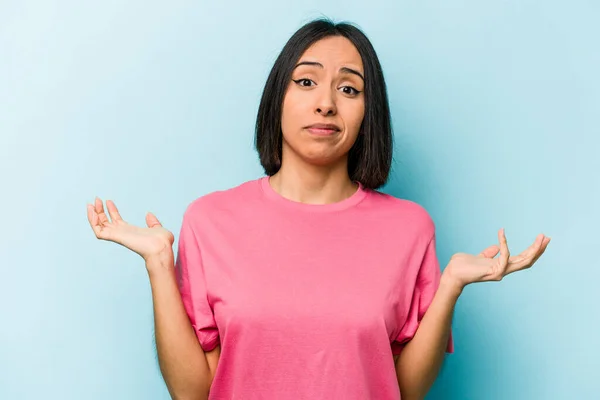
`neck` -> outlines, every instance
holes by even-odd
[[[327,204],[341,201],[353,195],[358,190],[358,184],[353,182],[348,175],[347,164],[347,158],[333,165],[324,165],[322,166],[300,162],[292,163],[290,157],[283,157],[287,161],[282,164],[280,170],[270,178],[270,184],[274,190],[284,197],[294,201],[310,204]]]

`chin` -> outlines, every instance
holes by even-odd
[[[298,154],[300,154],[302,159],[306,162],[312,165],[319,166],[324,166],[336,164],[342,158],[343,154],[339,154],[338,152],[320,152],[302,151]]]

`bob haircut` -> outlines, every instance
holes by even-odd
[[[295,32],[285,45],[276,60],[270,72],[264,88],[258,110],[255,130],[255,147],[259,154],[260,162],[268,176],[272,176],[280,169],[282,160],[282,134],[281,125],[283,101],[294,67],[304,52],[314,43],[321,39],[332,36],[342,36],[351,41],[357,49],[363,62],[365,83],[364,93],[365,99],[365,112],[356,141],[348,153],[348,172],[351,180],[360,182],[365,188],[377,189],[386,183],[391,169],[393,145],[393,139],[386,85],[380,63],[372,44],[362,31],[349,23],[335,23],[327,18],[320,18],[307,23]]]

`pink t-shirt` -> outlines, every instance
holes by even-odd
[[[203,349],[208,352],[221,343],[221,354],[209,395],[209,399],[296,399],[392,400],[401,399],[393,357],[414,334],[436,291],[441,274],[435,248],[434,223],[424,208],[415,203],[360,186],[352,196],[339,202],[323,205],[303,204],[285,198],[272,189],[267,176],[225,190],[212,192],[193,201],[186,209],[179,238],[176,265],[180,290],[184,305]],[[453,340],[451,335],[446,351],[453,352]]]

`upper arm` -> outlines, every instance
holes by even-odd
[[[219,360],[220,357],[221,347],[219,343],[213,350],[206,352],[205,353],[207,360],[210,372],[211,380],[211,384],[214,377]]]

